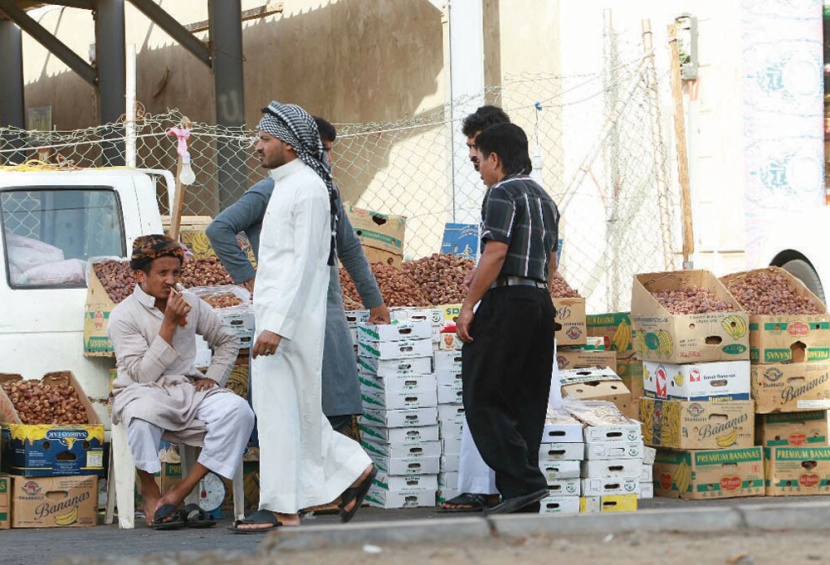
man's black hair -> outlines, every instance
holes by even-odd
[[[502,163],[502,171],[506,177],[517,174],[529,174],[532,170],[532,164],[529,155],[527,134],[518,126],[511,123],[499,123],[488,127],[481,131],[476,138],[475,145],[485,160],[492,153],[497,154]]]
[[[334,142],[336,138],[336,129],[331,123],[326,120],[322,118],[317,116],[312,116],[317,125],[320,137],[323,141]]]
[[[503,123],[510,123],[510,118],[501,108],[491,105],[486,105],[478,108],[476,111],[465,118],[462,125],[462,133],[467,137],[472,137],[479,132],[492,125]]]

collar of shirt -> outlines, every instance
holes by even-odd
[[[143,291],[139,284],[137,283],[133,294],[138,302],[143,306],[149,310],[159,314],[161,313],[155,304],[156,299],[152,296]]]
[[[271,170],[269,173],[275,182],[279,182],[291,174],[296,172],[307,166],[301,159],[297,158],[286,164]]]

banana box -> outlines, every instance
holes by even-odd
[[[743,360],[749,360],[749,322],[747,314],[719,280],[710,271],[700,270],[642,274],[635,275],[632,288],[631,320],[635,334],[637,356],[642,360],[677,364]],[[673,314],[657,301],[653,293],[693,287],[705,287],[720,299],[733,307],[733,311],[692,314]]]
[[[634,336],[629,312],[619,312],[615,313],[606,313],[594,315],[587,315],[586,320],[588,337],[603,337],[606,341],[607,349],[612,350],[617,358],[631,358],[635,352]]]
[[[34,478],[14,476],[12,490],[12,512],[11,527],[16,528],[83,527],[97,526],[97,508],[98,504],[97,477],[89,476],[38,477]]]
[[[405,307],[394,307],[390,309],[390,317],[392,321],[398,320],[401,321],[428,321],[433,328],[443,326],[445,322],[444,315],[444,311],[440,308],[427,308]]]
[[[556,321],[563,327],[555,333],[555,338],[559,346],[585,345],[587,342],[586,311],[585,298],[565,298],[551,297],[556,311]]]
[[[826,495],[830,493],[830,447],[764,447],[766,485],[766,496],[772,496]]]
[[[0,530],[6,529],[10,529],[11,507],[11,489],[12,477],[8,475],[0,475]]]
[[[540,462],[540,469],[548,481],[559,479],[572,479],[580,477],[580,461],[566,460],[561,461],[552,461]]]
[[[4,423],[2,434],[2,459],[5,470],[14,474],[29,477],[42,477],[58,475],[98,475],[103,473],[104,427],[87,396],[72,373],[67,370],[45,374],[41,380],[44,385],[70,385],[76,391],[87,416],[88,424],[23,424],[11,400],[4,391],[0,388],[0,422]],[[18,381],[23,380],[22,375],[0,375],[0,382]]]
[[[359,323],[368,323],[370,315],[369,310],[346,310],[345,313],[348,325],[350,329],[356,329]]]
[[[722,283],[729,286],[749,277],[764,273],[784,279],[795,295],[811,304],[821,314],[801,315],[749,315],[749,328],[750,360],[754,363],[780,363],[810,361],[830,361],[830,317],[823,302],[805,286],[803,282],[782,268],[770,266],[766,268],[731,274],[721,278]]]
[[[830,435],[829,414],[827,410],[819,411],[763,414],[756,415],[756,444],[766,447],[827,447]]]
[[[369,262],[380,262],[400,268],[403,257],[406,218],[402,216],[389,215],[358,208],[349,203],[344,203],[345,210],[354,230],[360,241]]]
[[[443,315],[443,319],[444,323],[450,322],[454,323],[459,315],[462,304],[460,303],[453,304],[441,305],[436,308],[442,311]]]
[[[368,425],[391,428],[404,428],[433,425],[438,422],[438,409],[434,406],[429,407],[399,410],[389,410],[364,408],[361,422]]]
[[[664,497],[690,499],[707,499],[764,496],[765,492],[764,479],[764,458],[761,446],[742,449],[730,449],[714,451],[679,451],[664,449],[658,449],[653,469],[654,495]]]
[[[547,480],[548,484],[549,496],[580,496],[580,479],[576,477],[574,478],[556,478]]]
[[[410,321],[411,320],[395,320],[388,324],[368,324],[360,323],[357,325],[358,343],[366,343],[370,344],[386,342],[397,342],[407,340],[431,339],[432,335],[431,325],[429,320]]]
[[[644,387],[644,395],[655,398],[669,398],[687,400],[750,400],[750,361],[735,361],[687,364],[681,365],[644,361],[643,365]]]
[[[568,412],[561,408],[554,408],[549,406],[547,412],[545,425],[543,430],[542,443],[572,442],[583,442],[583,424],[572,417]]]
[[[704,450],[748,448],[754,445],[754,401],[725,401],[715,402],[697,401],[663,400],[644,397],[640,399],[640,420],[642,424],[643,441],[647,445],[680,449],[699,449]]]
[[[542,443],[540,446],[539,463],[543,464],[547,462],[553,462],[567,460],[583,460],[585,451],[585,444],[581,442],[577,443],[573,442],[565,443]]]
[[[756,403],[756,412],[760,414],[779,412],[809,411],[830,409],[830,362],[821,361],[809,363],[791,363],[760,365],[751,365],[751,391]]]
[[[585,497],[634,494],[635,496],[639,495],[639,478],[617,476],[615,477],[593,478],[585,478],[581,479],[581,495]]]
[[[564,370],[584,368],[608,368],[616,373],[617,365],[617,358],[615,352],[611,351],[597,350],[586,350],[576,347],[563,347],[557,349],[556,356],[557,365],[560,370]]]
[[[584,496],[579,499],[580,512],[585,513],[616,512],[629,512],[637,510],[637,494],[623,494],[619,495],[593,496]]]
[[[547,514],[579,513],[580,509],[580,500],[578,496],[552,496],[547,497],[540,502],[540,513]]]
[[[565,370],[559,371],[562,398],[585,400],[605,400],[611,402],[621,410],[627,410],[631,400],[631,393],[611,368],[588,368]]]

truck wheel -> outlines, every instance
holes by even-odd
[[[815,270],[806,260],[798,259],[795,259],[785,262],[781,267],[803,282],[807,288],[825,302],[825,297],[821,281]]]

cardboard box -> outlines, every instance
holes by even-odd
[[[107,335],[108,319],[115,304],[109,297],[105,288],[96,274],[92,264],[90,264],[87,286],[87,296],[85,306],[83,343],[85,356],[94,357],[114,357],[114,348]]]
[[[752,395],[756,403],[756,412],[760,413],[825,410],[830,408],[830,362],[823,362],[756,365],[751,366],[751,383]]]
[[[463,405],[438,405],[438,420],[442,423],[462,425],[465,420],[465,411]]]
[[[436,505],[436,501],[437,491],[398,492],[379,489],[374,486],[369,489],[365,499],[365,503],[372,507],[385,508],[403,508],[432,507]]]
[[[15,476],[13,480],[12,495],[12,528],[84,527],[97,526],[97,509],[98,503],[97,476],[44,477],[30,478]]]
[[[460,464],[460,455],[454,455],[442,454],[440,458],[440,465],[441,473],[445,474],[458,473]]]
[[[633,478],[640,480],[643,474],[643,466],[641,457],[636,459],[616,459],[602,460],[592,459],[581,462],[581,478],[607,478],[618,477]],[[651,478],[649,475],[648,479],[650,482]]]
[[[750,400],[750,361],[733,361],[706,363],[674,364],[645,361],[643,365],[644,385],[644,395],[655,398],[669,398],[685,400]]]
[[[754,443],[754,401],[729,401],[719,402],[664,400],[645,398],[640,398],[640,417],[644,442],[648,445],[684,449],[709,450],[750,448]]]
[[[462,304],[460,303],[456,303],[452,304],[442,305],[437,306],[443,313],[444,318],[444,322],[451,322],[455,323],[458,315],[459,315]]]
[[[440,439],[442,453],[446,455],[455,455],[460,456],[462,439],[460,434],[457,436],[450,436],[442,435],[441,440]]]
[[[431,356],[433,351],[430,339],[417,339],[413,340],[408,340],[389,342],[362,342],[358,341],[358,355],[364,357],[375,358],[379,360],[390,360],[405,359]]]
[[[761,445],[765,447],[827,447],[830,434],[830,427],[827,410],[816,411],[764,414],[756,415],[756,445]]]
[[[441,351],[461,351],[464,343],[453,329],[452,331],[441,332],[439,335],[438,348]]]
[[[653,476],[653,464],[644,464],[640,466],[640,475],[639,477],[641,484],[645,482],[651,483]]]
[[[589,337],[603,337],[606,341],[606,348],[614,352],[617,358],[631,358],[635,352],[635,346],[634,335],[629,312],[618,312],[616,313],[606,313],[594,315],[588,315],[586,319],[587,333]]]
[[[580,500],[578,496],[548,496],[540,502],[540,513],[545,514],[552,514],[575,513],[579,513],[579,504]]]
[[[688,499],[704,499],[761,496],[765,495],[764,480],[764,460],[761,446],[742,449],[728,449],[716,451],[679,451],[659,449],[654,464],[654,494],[658,496]]]
[[[822,495],[830,494],[830,447],[804,447],[800,448],[788,447],[764,447],[766,496],[789,496]]]
[[[642,380],[643,376],[643,362],[635,357],[631,357],[626,359],[618,359],[616,373],[625,383],[627,378],[631,379],[638,378]]]
[[[394,307],[390,309],[390,317],[392,321],[407,321],[411,322],[420,321],[426,321],[430,323],[431,327],[442,327],[445,322],[443,309],[439,308]],[[364,322],[368,322],[368,315],[367,318]]]
[[[436,373],[444,371],[448,371],[456,374],[460,374],[462,366],[462,354],[458,351],[439,351],[434,353],[434,369]]]
[[[357,234],[369,262],[379,262],[400,267],[403,257],[406,218],[402,216],[387,215],[354,207],[351,203],[344,203],[345,210],[355,232]]]
[[[586,368],[609,368],[616,373],[617,365],[617,358],[615,352],[611,351],[607,351],[585,350],[577,348],[570,348],[565,347],[557,349],[556,359],[559,370]]]
[[[575,419],[584,423],[583,434],[585,442],[640,442],[642,438],[639,422],[626,418],[610,402],[592,401],[579,402],[581,403],[566,404],[565,407]]]
[[[222,309],[214,310],[223,325],[227,328],[236,336],[240,339],[240,349],[250,349],[253,344],[253,339],[255,331],[255,317],[252,304]]]
[[[653,466],[655,459],[657,451],[654,447],[644,446],[643,455],[644,453],[643,460],[643,465],[648,466]]]
[[[441,446],[437,438],[433,441],[426,441],[415,444],[387,443],[383,442],[366,441],[364,437],[362,445],[367,454],[371,457],[382,457],[403,459],[428,458],[439,458],[441,454]]]
[[[86,413],[89,424],[80,425],[23,424],[10,398],[0,388],[0,420],[3,424],[3,464],[11,473],[28,477],[43,477],[57,475],[96,475],[103,472],[104,428],[87,396],[72,373],[68,371],[47,373],[40,381],[45,385],[71,385],[77,393]],[[22,375],[0,375],[0,383],[24,380]]]
[[[431,407],[437,406],[437,391],[434,389],[423,389],[416,391],[402,390],[394,391],[378,388],[368,388],[361,385],[361,395],[363,403],[365,409],[382,410],[401,410]]]
[[[635,275],[633,283],[631,317],[636,336],[637,356],[642,360],[681,364],[690,362],[703,363],[721,361],[749,360],[749,317],[717,278],[706,270],[687,270],[674,272],[641,274]],[[706,287],[720,299],[734,307],[734,311],[684,315],[672,314],[655,299],[652,293],[667,290],[675,290],[690,287]]]
[[[555,333],[555,338],[559,346],[578,345],[586,344],[587,338],[586,317],[585,298],[563,298],[553,297],[552,299],[556,312],[555,320],[562,325],[561,329]]]
[[[557,479],[571,479],[580,477],[580,462],[572,460],[564,460],[560,461],[550,461],[540,462],[540,468],[549,483]]]
[[[581,495],[585,497],[600,497],[614,495],[623,495],[632,494],[636,497],[639,493],[639,482],[638,478],[615,476],[617,477],[591,478],[585,478],[581,479]]]
[[[608,367],[602,369],[596,368],[587,368],[567,370],[560,370],[559,375],[563,398],[576,398],[582,400],[607,400],[615,403],[619,399],[624,399],[626,403],[630,400],[630,392],[624,385],[619,377]]]
[[[637,510],[637,494],[623,494],[621,495],[595,496],[584,496],[579,499],[580,505],[580,512],[585,513],[612,512],[629,512]]]
[[[476,258],[479,242],[479,226],[475,224],[446,223],[444,230],[441,248],[441,254],[450,254],[473,260]]]
[[[346,310],[345,313],[347,321],[348,326],[353,329],[356,329],[359,323],[368,323],[370,315],[370,310]]]
[[[431,339],[431,329],[430,320],[410,321],[405,321],[395,320],[388,324],[366,324],[360,323],[357,325],[358,335],[358,343],[374,344],[380,342],[390,342],[407,341],[423,339]]]
[[[579,496],[580,492],[580,478],[558,478],[556,479],[548,479],[548,489],[550,492],[550,496]]]
[[[435,376],[431,374],[413,374],[402,377],[398,376],[390,377],[379,377],[363,374],[359,374],[359,381],[362,388],[375,391],[384,391],[392,393],[410,393],[417,394],[425,392],[435,392],[437,383]]]
[[[540,445],[540,453],[539,460],[540,464],[550,461],[575,460],[580,460],[584,458],[585,444],[581,443],[544,443]]]
[[[607,463],[608,460],[616,460],[627,459],[640,463],[643,457],[644,445],[642,440],[636,441],[594,441],[586,442],[585,447],[585,454],[584,458],[587,460],[601,460]]]
[[[566,411],[560,408],[556,409],[549,407],[543,432],[542,442],[546,443],[583,442],[583,424],[575,419]]]
[[[398,410],[364,409],[362,420],[365,424],[383,427],[394,428],[403,428],[433,425],[437,423],[438,413],[436,406],[422,408]]]
[[[456,385],[446,386],[438,386],[437,392],[438,396],[437,400],[439,405],[454,404],[463,404],[463,392],[460,386]]]
[[[463,386],[463,381],[461,372],[456,373],[450,370],[443,370],[433,374],[436,378],[436,383],[438,387],[452,387],[459,391]]]
[[[419,445],[424,442],[437,442],[439,439],[439,425],[405,428],[391,428],[371,426],[361,424],[362,440],[380,443],[389,443],[404,446],[408,446]]]
[[[439,488],[438,475],[423,475],[401,476],[387,475],[379,473],[374,480],[372,486],[382,490],[400,492],[410,492],[435,491]]]
[[[440,469],[440,463],[439,456],[429,457],[391,457],[376,455],[371,455],[371,459],[378,468],[379,471],[387,475],[407,476],[414,475],[437,475]]]
[[[227,382],[226,387],[241,397],[247,399],[249,386],[250,372],[249,358],[248,355],[239,355],[235,364],[232,369]]]
[[[812,361],[830,361],[830,317],[823,302],[805,286],[803,282],[782,268],[771,266],[766,268],[731,274],[720,279],[726,285],[765,272],[785,279],[796,295],[804,299],[814,306],[822,314],[806,315],[749,315],[750,342],[750,358],[753,363],[778,363]]]
[[[0,475],[0,530],[9,529],[11,525],[10,523],[11,517],[11,490],[12,477],[8,475]]]
[[[651,479],[646,482],[640,481],[640,492],[639,499],[652,499],[654,496],[654,485]]]
[[[382,360],[375,357],[357,357],[358,373],[377,376],[382,378],[405,377],[412,375],[427,375],[432,373],[432,356],[427,356],[405,359]]]

